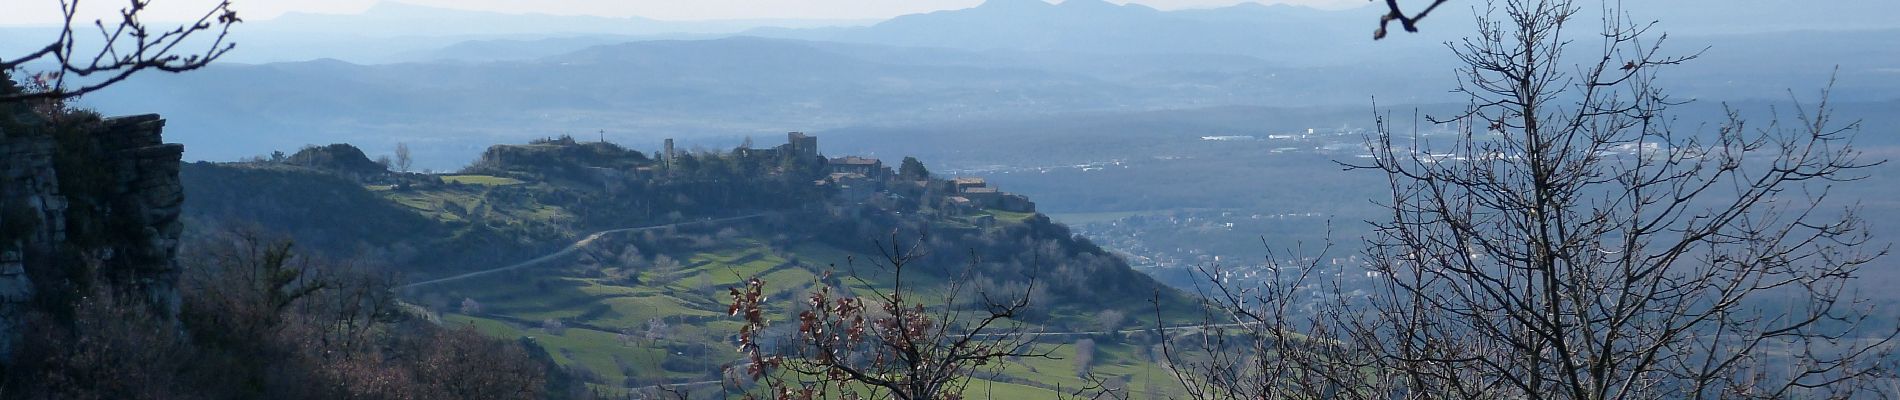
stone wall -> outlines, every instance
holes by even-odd
[[[5,359],[22,329],[22,316],[37,296],[45,295],[48,290],[73,290],[68,286],[34,281],[32,271],[57,271],[63,268],[76,268],[81,261],[96,265],[103,281],[145,298],[169,317],[175,317],[179,307],[177,250],[182,227],[179,219],[183,195],[178,175],[183,145],[162,143],[161,136],[164,121],[155,114],[105,119],[86,136],[84,149],[64,149],[76,162],[99,167],[106,182],[100,186],[101,193],[61,193],[58,140],[44,135],[0,136],[0,212],[0,266],[0,360]],[[82,207],[114,229],[107,237],[84,241],[95,245],[79,248],[68,235],[68,214]]]

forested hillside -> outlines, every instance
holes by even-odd
[[[1044,332],[1112,331],[1186,321],[1155,321],[1156,304],[1183,318],[1195,315],[1193,300],[1129,268],[1125,262],[1024,205],[1004,202],[1010,195],[968,188],[981,180],[902,176],[882,167],[848,165],[871,159],[826,158],[792,144],[772,148],[648,154],[601,142],[581,142],[563,136],[521,145],[494,145],[466,169],[453,174],[369,173],[326,166],[355,162],[298,163],[299,159],[363,158],[348,145],[313,146],[291,156],[238,163],[194,163],[180,173],[191,195],[184,208],[197,236],[233,226],[253,226],[289,237],[303,249],[335,259],[360,261],[398,278],[398,295],[448,327],[471,326],[498,338],[534,337],[531,343],[596,390],[615,392],[668,384],[715,381],[741,359],[730,352],[739,322],[726,317],[725,291],[760,278],[777,298],[793,298],[822,287],[845,288],[867,297],[901,283],[934,296],[962,295],[965,300],[931,306],[948,310],[980,306],[978,296],[1025,296],[1032,305],[1018,320]],[[895,244],[919,254],[911,272],[900,278],[877,260]],[[800,308],[789,304],[771,306],[775,318],[792,321]],[[987,380],[1055,390],[1022,377],[992,376]],[[1118,362],[1132,367],[1153,362],[1131,356]],[[1103,314],[1116,316],[1110,326],[1101,324]]]

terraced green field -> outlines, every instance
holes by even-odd
[[[497,337],[531,337],[559,363],[597,378],[601,390],[615,391],[666,383],[701,382],[719,379],[719,369],[741,360],[730,341],[741,323],[726,315],[727,289],[756,276],[765,281],[768,298],[783,299],[802,297],[828,269],[843,274],[854,269],[863,280],[848,277],[838,280],[847,290],[864,295],[893,284],[891,277],[867,263],[864,255],[817,243],[804,243],[778,250],[753,238],[734,238],[712,248],[687,254],[668,254],[678,266],[668,271],[649,263],[635,266],[577,259],[430,286],[423,295],[448,300],[438,308],[446,325],[468,324]],[[965,398],[1054,398],[1058,385],[1066,391],[1088,384],[1074,372],[1072,336],[1053,336],[1044,340],[1057,359],[1020,359],[1005,366],[1003,378],[972,380]],[[1124,382],[1134,393],[1146,393],[1152,381],[1162,394],[1173,379],[1145,356],[1137,356],[1139,345],[1104,343],[1097,346],[1095,376]],[[942,287],[949,283],[949,272],[920,269],[906,272],[905,283],[914,287]],[[793,321],[788,302],[773,302],[774,321]],[[456,305],[469,299],[480,306],[465,313]],[[558,321],[560,326],[549,330],[548,321]],[[653,320],[665,327],[651,330]]]
[[[379,195],[420,215],[443,222],[456,222],[468,219],[470,215],[480,215],[485,219],[494,221],[547,224],[574,220],[576,216],[561,207],[528,201],[524,204],[511,204],[501,207],[485,204],[484,197],[492,187],[516,185],[524,182],[507,178],[472,175],[443,176],[444,181],[472,182],[462,186],[443,186],[424,188],[398,189],[387,186],[370,186],[371,192]]]
[[[696,369],[710,365],[711,369],[738,359],[725,338],[737,331],[739,322],[724,316],[725,290],[755,276],[765,278],[773,296],[788,296],[808,288],[817,276],[810,268],[774,255],[769,247],[748,239],[725,244],[722,248],[680,257],[682,266],[679,271],[637,271],[638,281],[610,279],[628,266],[603,266],[604,276],[589,277],[579,265],[526,269],[448,283],[427,290],[458,305],[462,299],[474,300],[481,310],[463,314],[459,308],[444,312],[444,324],[474,324],[483,331],[501,337],[534,337],[559,363],[591,371],[604,381],[649,384],[708,378],[711,371]],[[669,358],[690,358],[679,354],[667,355],[667,348],[713,349],[716,353],[692,356],[692,362],[668,363]],[[547,330],[543,326],[547,320],[558,320],[566,329]],[[658,320],[667,326],[649,334],[649,322]],[[814,249],[829,254],[842,254],[838,249]]]
[[[1014,212],[992,209],[987,209],[983,211],[993,216],[1000,222],[1006,222],[1017,223],[1022,222],[1034,216],[1036,213],[1030,213]]]
[[[521,184],[523,181],[511,178],[485,175],[446,175],[439,177],[445,182],[450,182],[464,184],[490,186],[503,186]]]
[[[466,210],[470,210],[480,206],[480,193],[472,189],[443,188],[434,190],[410,190],[406,191],[386,190],[377,192],[392,201],[424,216],[444,222],[460,221],[468,214]],[[454,210],[464,210],[459,213]]]

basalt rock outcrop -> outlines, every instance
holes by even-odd
[[[361,178],[388,174],[387,167],[373,161],[357,147],[349,144],[332,144],[324,146],[307,146],[286,159],[284,163],[330,172],[349,177]]]
[[[0,360],[5,360],[23,329],[25,313],[50,296],[71,297],[88,285],[109,285],[115,292],[142,298],[168,318],[175,318],[179,307],[177,251],[182,227],[179,218],[184,194],[178,177],[183,145],[163,143],[160,136],[165,121],[155,114],[103,119],[64,141],[53,134],[0,132],[0,353]],[[85,271],[84,284],[74,284],[76,271]]]

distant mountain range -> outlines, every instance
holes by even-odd
[[[234,32],[242,48],[225,59],[229,62],[252,63],[338,59],[362,64],[423,61],[441,58],[439,50],[467,41],[555,41],[533,55],[546,56],[608,41],[717,38],[737,35],[905,46],[947,47],[968,50],[997,49],[1099,53],[1202,53],[1247,55],[1271,59],[1283,65],[1323,65],[1364,60],[1363,55],[1391,59],[1442,51],[1441,43],[1460,37],[1472,27],[1470,4],[1453,2],[1423,24],[1424,33],[1398,35],[1373,47],[1368,39],[1380,12],[1374,5],[1341,11],[1245,2],[1227,7],[1163,11],[1136,4],[1119,5],[1100,0],[1066,0],[1054,4],[1039,0],[992,0],[971,8],[902,16],[883,21],[783,19],[672,21],[633,17],[604,17],[467,11],[384,1],[359,14],[290,13],[273,19],[247,22]],[[1623,3],[1634,17],[1664,21],[1664,28],[1680,35],[1719,35],[1808,30],[1838,31],[1900,29],[1890,16],[1900,14],[1900,1],[1673,0]],[[35,48],[53,33],[47,28],[0,27],[0,51]],[[1595,5],[1583,4],[1579,21],[1595,24]],[[450,54],[449,58],[466,59],[468,52]]]
[[[1036,0],[994,0],[973,8],[905,16],[866,26],[758,27],[762,24],[677,23],[634,19],[507,15],[380,5],[352,29],[364,34],[402,34],[406,25],[447,35],[423,40],[325,36],[314,32],[355,20],[348,16],[292,15],[257,25],[267,32],[305,32],[291,37],[320,44],[304,47],[240,38],[242,51],[323,52],[369,39],[383,44],[354,49],[358,57],[255,65],[225,64],[182,75],[147,74],[84,100],[108,114],[158,112],[166,115],[193,159],[226,160],[319,142],[350,141],[374,149],[414,142],[422,165],[454,167],[472,158],[483,144],[562,134],[607,135],[623,141],[656,141],[660,138],[729,138],[856,127],[911,126],[1080,113],[1180,110],[1232,106],[1368,108],[1375,97],[1382,106],[1452,102],[1455,60],[1441,44],[1470,31],[1470,19],[1452,11],[1429,20],[1424,32],[1373,42],[1368,35],[1376,20],[1365,10],[1331,11],[1251,4],[1216,9],[1168,11],[1088,0],[1051,4]],[[1881,50],[1900,40],[1900,29],[1815,31],[1771,34],[1677,35],[1669,47],[1685,55],[1707,48],[1701,59],[1663,76],[1679,97],[1708,100],[1787,99],[1787,89],[1819,88],[1838,65],[1841,101],[1889,100],[1900,91],[1900,53]],[[486,24],[497,24],[496,32],[523,32],[470,38]]]
[[[188,145],[193,159],[227,160],[324,140],[344,140],[376,146],[395,142],[489,141],[604,130],[622,135],[618,139],[657,140],[661,137],[732,136],[865,125],[913,124],[1080,111],[1149,110],[1245,104],[1356,104],[1368,98],[1362,93],[1338,87],[1367,83],[1337,69],[1279,68],[1261,60],[1233,56],[1161,57],[1141,55],[1071,55],[908,48],[751,38],[696,41],[650,41],[605,45],[533,60],[362,65],[333,60],[255,65],[225,65],[181,75],[149,75],[85,99],[85,103],[110,113],[138,111],[163,113],[174,123],[174,136]],[[450,152],[438,157],[419,147],[417,156],[428,165],[460,165],[479,149],[426,146]],[[1394,95],[1411,98],[1434,93],[1420,82],[1375,77],[1392,88],[1415,88]],[[1182,59],[1201,59],[1201,64],[1179,65]]]
[[[361,14],[335,14],[291,13],[255,24],[257,29],[276,32],[332,33],[344,31],[363,36],[395,37],[408,36],[465,36],[550,35],[600,34],[615,35],[710,34],[732,33],[760,27],[804,28],[871,24],[878,21],[775,19],[691,21],[671,21],[637,17],[607,17],[541,14],[515,14],[462,10],[416,5],[392,1],[381,1]]]
[[[759,28],[745,33],[761,36],[912,47],[940,47],[973,50],[1055,51],[1106,54],[1226,54],[1270,58],[1282,65],[1336,64],[1358,59],[1368,52],[1386,50],[1393,47],[1418,48],[1417,44],[1395,41],[1386,46],[1341,46],[1346,43],[1369,41],[1372,23],[1363,12],[1332,12],[1292,6],[1265,6],[1253,3],[1211,10],[1161,11],[1137,4],[1117,5],[1100,0],[1071,0],[1054,5],[1038,0],[990,0],[975,8],[902,16],[868,27],[810,29]]]

